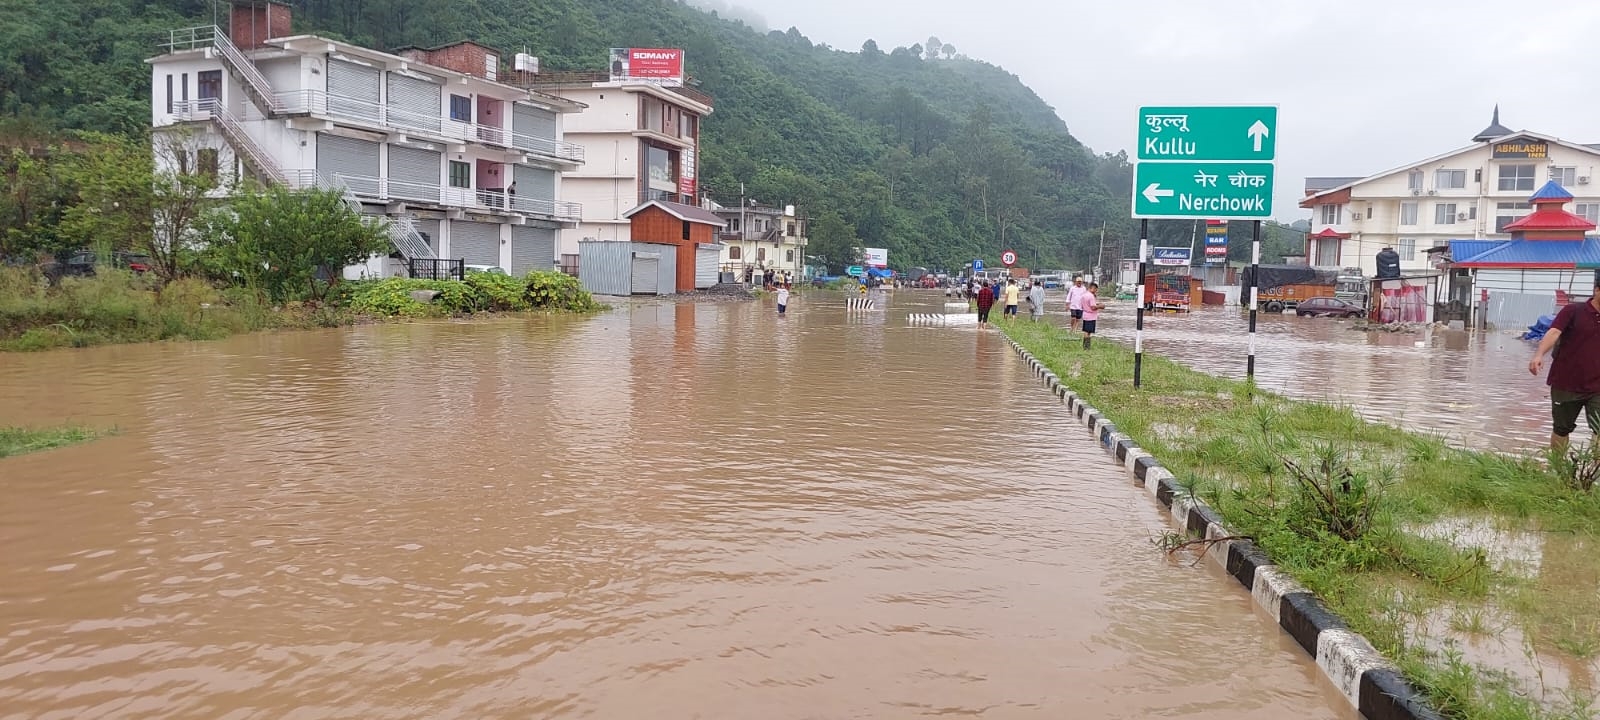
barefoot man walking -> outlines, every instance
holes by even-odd
[[[1546,355],[1555,350],[1547,381],[1551,394],[1553,429],[1550,444],[1552,450],[1563,451],[1567,448],[1570,434],[1576,429],[1578,416],[1583,414],[1591,431],[1600,437],[1600,270],[1596,270],[1594,279],[1595,291],[1587,302],[1570,304],[1560,310],[1529,364],[1530,373],[1536,376],[1540,373]]]

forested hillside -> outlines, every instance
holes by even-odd
[[[814,250],[836,264],[850,242],[889,248],[895,264],[958,265],[976,256],[994,261],[1003,247],[1015,248],[1028,265],[1085,267],[1094,261],[1104,224],[1110,240],[1131,238],[1126,199],[1130,175],[1125,155],[1096,155],[1071,136],[1063,120],[1018,79],[1000,68],[961,56],[945,44],[881,50],[871,41],[847,51],[813,43],[797,30],[764,33],[669,0],[294,0],[297,31],[318,32],[385,49],[471,38],[512,52],[527,48],[548,69],[599,69],[613,46],[668,46],[685,48],[689,73],[717,102],[717,112],[703,125],[702,181],[722,203],[736,202],[741,181],[749,196],[770,204],[794,203],[813,219]],[[0,113],[21,117],[12,127],[88,129],[130,134],[143,132],[148,116],[148,58],[169,28],[226,21],[226,2],[206,0],[101,0],[91,3],[0,0]],[[1186,237],[1187,223],[1161,231]]]

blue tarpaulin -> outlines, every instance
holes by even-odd
[[[1528,331],[1520,339],[1531,341],[1538,341],[1543,339],[1547,332],[1552,326],[1554,319],[1554,315],[1544,315],[1539,317],[1535,324],[1529,326]]]

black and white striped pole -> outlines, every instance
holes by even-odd
[[[1256,358],[1256,345],[1257,317],[1259,301],[1259,273],[1261,226],[1261,220],[1252,221],[1251,281],[1249,301],[1249,314],[1248,329],[1249,335],[1247,369],[1247,380],[1253,380],[1255,372]]]
[[[1136,296],[1136,317],[1135,350],[1133,384],[1136,389],[1141,386],[1142,378],[1142,339],[1144,322],[1146,295],[1145,275],[1146,271],[1146,260],[1148,253],[1148,219],[1140,219],[1140,238]]]

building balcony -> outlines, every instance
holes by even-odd
[[[456,120],[438,115],[418,113],[351,97],[318,90],[298,90],[275,93],[276,100],[286,115],[299,115],[356,125],[382,131],[400,133],[413,137],[455,144],[472,143],[503,150],[515,155],[526,155],[535,160],[577,168],[584,162],[584,148],[577,144],[515,132],[501,127]]]
[[[566,223],[576,223],[582,219],[582,206],[578,203],[518,196],[499,189],[475,189],[399,181],[382,178],[327,172],[328,177],[337,178],[358,199],[382,202],[407,202],[479,212],[513,214]],[[326,184],[318,182],[318,172],[314,170],[292,170],[286,172],[291,188],[304,189]]]

